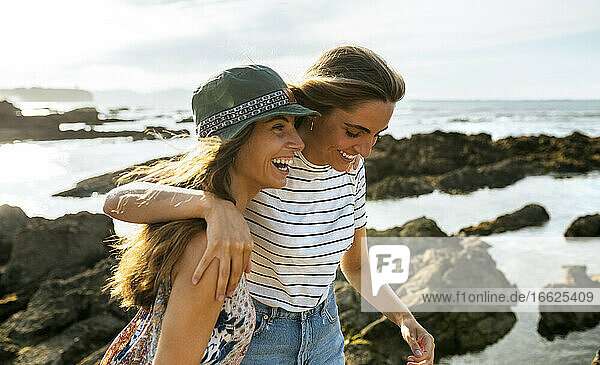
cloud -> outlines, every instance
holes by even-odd
[[[536,54],[549,54],[557,45],[554,40],[568,36],[600,31],[600,3],[593,1],[481,1],[434,1],[430,2],[388,1],[305,2],[297,1],[204,1],[182,0],[111,0],[83,2],[75,0],[57,0],[50,2],[24,0],[9,3],[6,14],[27,14],[27,22],[16,16],[6,17],[0,25],[0,33],[13,35],[2,40],[7,56],[0,60],[0,86],[48,85],[54,83],[88,85],[97,88],[137,86],[142,89],[176,83],[167,87],[193,87],[207,76],[228,66],[252,62],[269,64],[289,79],[295,79],[325,49],[348,43],[365,45],[379,53],[393,66],[408,76],[416,75],[417,80],[428,80],[428,74],[473,74],[473,68],[485,73],[485,61],[490,54],[499,59],[517,59],[520,52],[534,52],[529,48],[518,49],[522,44],[537,45]],[[561,55],[545,60],[556,68],[569,63],[585,50],[581,45],[569,56]],[[598,71],[598,67],[585,62],[586,72]],[[499,72],[509,72],[508,65],[497,64]],[[436,88],[435,84],[419,84],[424,88]],[[599,51],[595,46],[590,57],[595,58]],[[454,70],[444,69],[451,64]]]

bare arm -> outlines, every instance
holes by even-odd
[[[401,328],[402,335],[416,356],[411,356],[407,359],[416,363],[433,365],[434,347],[433,337],[421,326],[418,323],[410,311],[387,284],[381,287],[376,297],[372,295],[372,286],[367,244],[366,228],[361,228],[355,231],[353,245],[344,255],[341,262],[341,268],[349,283],[371,304],[378,309],[389,319]],[[397,308],[392,312],[382,311],[381,308]]]
[[[113,218],[130,223],[151,223],[193,218],[207,218],[215,205],[220,204],[234,206],[231,202],[218,199],[212,194],[203,191],[156,184],[148,182],[139,181],[123,185],[113,189],[107,195],[104,206],[104,212]],[[154,191],[152,195],[142,198],[145,193],[151,189]]]
[[[212,294],[215,290],[218,271],[216,263],[210,265],[200,281],[195,286],[189,281],[198,261],[203,255],[206,248],[206,235],[202,233],[195,236],[187,246],[183,255],[174,268],[172,275],[172,288],[163,320],[156,353],[153,364],[157,365],[168,364],[184,364],[197,365],[201,361],[221,309],[223,302],[216,300]]]
[[[252,250],[253,242],[247,223],[241,213],[231,202],[220,199],[210,193],[198,190],[182,188],[140,181],[123,185],[112,190],[108,194],[105,201],[104,212],[115,219],[133,223],[151,223],[193,218],[204,218],[207,222],[207,248],[204,256],[198,261],[196,269],[189,278],[194,283],[200,279],[209,265],[216,259],[219,261],[219,276],[215,296],[217,300],[233,293],[244,271],[250,272],[250,255]],[[142,198],[148,190],[152,190],[151,194],[146,197]]]

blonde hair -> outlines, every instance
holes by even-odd
[[[172,269],[183,253],[186,246],[193,237],[206,229],[206,222],[199,218],[139,225],[127,236],[117,238],[113,246],[119,261],[104,290],[110,290],[111,296],[120,300],[120,305],[126,308],[134,306],[141,308],[148,309],[153,305],[160,283],[165,280],[169,280]],[[222,144],[218,139],[203,140],[192,152],[164,161],[158,161],[148,166],[139,166],[118,178],[119,185],[145,176],[146,180],[161,185],[169,185],[203,190],[214,194],[220,198],[235,202],[231,194],[229,169],[240,149],[250,137],[254,127],[254,123],[242,130],[239,136]],[[156,194],[157,190],[150,190],[137,198],[142,204]],[[120,201],[116,210],[121,209],[122,201]]]
[[[307,71],[299,84],[291,87],[298,102],[302,105],[318,111],[324,116],[330,114],[334,109],[339,108],[348,111],[365,102],[376,100],[387,102],[396,102],[403,98],[405,91],[404,79],[390,67],[382,58],[372,51],[364,47],[354,46],[340,46],[325,52],[319,58]]]

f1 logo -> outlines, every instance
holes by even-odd
[[[407,246],[401,245],[374,245],[369,248],[369,255],[372,289],[372,295],[376,296],[381,286],[388,284],[398,284],[406,282],[409,274],[410,254],[410,250]]]

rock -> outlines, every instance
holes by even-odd
[[[98,112],[95,108],[91,107],[85,107],[76,109],[60,114],[53,114],[52,117],[57,119],[61,121],[61,123],[71,123],[80,122],[85,123],[90,125],[99,124],[103,124],[98,118]]]
[[[21,116],[21,110],[15,107],[9,102],[4,100],[0,100],[0,121],[5,120],[12,120]]]
[[[426,194],[436,189],[450,193],[462,193],[471,192],[484,187],[498,188],[507,186],[527,176],[554,173],[578,173],[600,169],[600,137],[589,137],[577,132],[563,138],[544,136],[509,137],[493,142],[488,134],[469,135],[436,131],[428,134],[415,134],[410,138],[397,140],[385,134],[374,147],[370,158],[365,161],[369,183],[367,194],[370,199],[412,196]]]
[[[488,134],[469,135],[436,131],[428,134],[415,134],[410,138],[397,140],[389,135],[383,135],[373,149],[371,156],[365,162],[369,184],[367,188],[367,198],[372,199],[384,199],[417,196],[430,193],[437,189],[449,193],[468,193],[484,187],[499,188],[507,186],[527,176],[554,173],[578,173],[600,169],[600,137],[588,137],[576,132],[569,136],[562,138],[543,136],[508,138],[493,142]],[[89,190],[95,191],[96,187],[90,186]]]
[[[532,167],[527,164],[521,159],[505,160],[482,166],[466,166],[442,175],[435,180],[435,186],[445,192],[454,194],[470,192],[474,191],[482,187],[499,188],[508,186],[525,177],[527,173]]]
[[[14,350],[14,346],[20,349],[11,357],[17,357],[14,363],[45,364],[54,361],[71,364],[79,361],[94,351],[99,352],[122,329],[133,316],[133,311],[125,312],[102,290],[116,262],[115,258],[107,258],[100,261],[92,268],[65,279],[52,279],[44,281],[39,287],[29,302],[26,309],[13,315],[0,326],[0,344],[4,344]],[[0,345],[0,358],[2,354]]]
[[[0,264],[6,263],[9,259],[12,248],[13,240],[13,236],[15,232],[25,226],[29,220],[29,218],[20,208],[7,205],[0,205]]]
[[[564,336],[573,331],[578,331],[596,327],[600,322],[600,310],[599,306],[563,305],[539,304],[540,317],[537,330],[540,335],[548,340],[552,340],[557,336]],[[600,288],[600,282],[592,280],[586,273],[586,265],[567,265],[562,267],[567,270],[566,274],[565,281],[561,283],[547,285],[543,287],[550,289],[556,288],[579,288],[583,291],[587,288]]]
[[[61,114],[52,114],[45,116],[22,116],[20,110],[7,102],[0,102],[0,143],[8,143],[18,140],[50,140],[99,138],[116,137],[130,137],[136,140],[145,139],[166,138],[176,135],[189,135],[190,133],[187,129],[177,130],[169,130],[163,127],[147,127],[145,132],[130,131],[96,132],[90,126],[88,130],[76,130],[60,131],[59,126],[62,123],[82,122],[89,126],[112,122],[123,122],[129,120],[109,119],[98,119],[98,112],[93,108],[80,108]]]
[[[13,362],[14,365],[71,364],[75,364],[82,360],[90,354],[111,340],[113,336],[123,328],[124,324],[122,321],[111,315],[107,314],[96,315],[73,324],[59,334],[32,346],[22,348]]]
[[[423,217],[387,231],[369,230],[368,237],[388,237],[388,244],[394,244],[394,238],[390,235],[409,235],[395,238],[397,244],[403,244],[409,247],[411,253],[410,274],[407,282],[399,286],[396,292],[402,300],[411,310],[417,319],[435,338],[437,356],[444,356],[480,350],[496,342],[509,332],[516,322],[516,315],[506,306],[491,309],[495,312],[465,312],[463,307],[453,312],[447,312],[448,305],[444,304],[445,311],[424,312],[423,294],[433,293],[436,289],[451,288],[515,288],[497,268],[495,263],[487,251],[490,245],[478,239],[470,238],[446,237],[433,221]],[[346,358],[348,364],[396,364],[403,361],[410,353],[410,349],[402,339],[397,326],[377,313],[362,312],[360,306],[360,296],[345,282],[339,279],[336,283],[336,296],[340,310],[340,318],[346,343]],[[435,233],[438,237],[430,237]]]
[[[113,258],[108,258],[101,261],[92,268],[66,279],[53,279],[44,281],[29,301],[26,310],[16,313],[2,324],[2,331],[15,341],[21,342],[25,344],[37,342],[40,338],[44,338],[65,328],[92,313],[112,312],[111,303],[109,293],[102,293],[102,288],[110,274],[111,267],[117,263]]]
[[[537,204],[529,204],[514,212],[507,214],[501,216],[492,221],[483,222],[476,226],[472,226],[463,228],[459,231],[459,236],[486,236],[491,234],[500,233],[508,231],[512,231],[531,226],[538,226],[542,225],[549,220],[549,216],[545,208]]]
[[[388,176],[374,183],[368,187],[367,197],[370,199],[381,199],[400,198],[423,195],[434,191],[434,187],[429,181],[429,179],[413,177],[408,177]]]
[[[138,165],[121,170],[108,173],[83,180],[77,183],[74,188],[54,194],[53,196],[74,197],[90,197],[93,193],[101,194],[105,194],[116,187],[116,180],[122,175],[129,172]],[[159,161],[166,160],[180,156],[178,154],[177,156],[173,156],[149,160],[139,165],[151,165]]]
[[[0,294],[14,291],[24,285],[35,282],[53,275],[58,276],[80,269],[80,266],[89,266],[108,256],[109,251],[102,241],[114,232],[112,219],[102,214],[92,214],[88,212],[81,212],[76,214],[69,214],[54,220],[37,217],[31,218],[27,225],[15,235],[11,256],[6,266],[6,272],[0,279]]]
[[[408,221],[398,228],[398,226],[385,230],[381,231],[373,229],[367,229],[367,236],[370,237],[448,237],[437,225],[436,222],[424,216],[412,220]]]
[[[177,123],[189,123],[193,122],[193,117],[189,117],[185,118],[181,120],[176,122]]]
[[[573,222],[571,224],[564,234],[565,237],[600,237],[600,214],[596,214],[583,216],[578,218]]]
[[[98,365],[100,362],[106,351],[109,345],[105,345],[100,348],[89,355],[80,361],[77,365]]]

